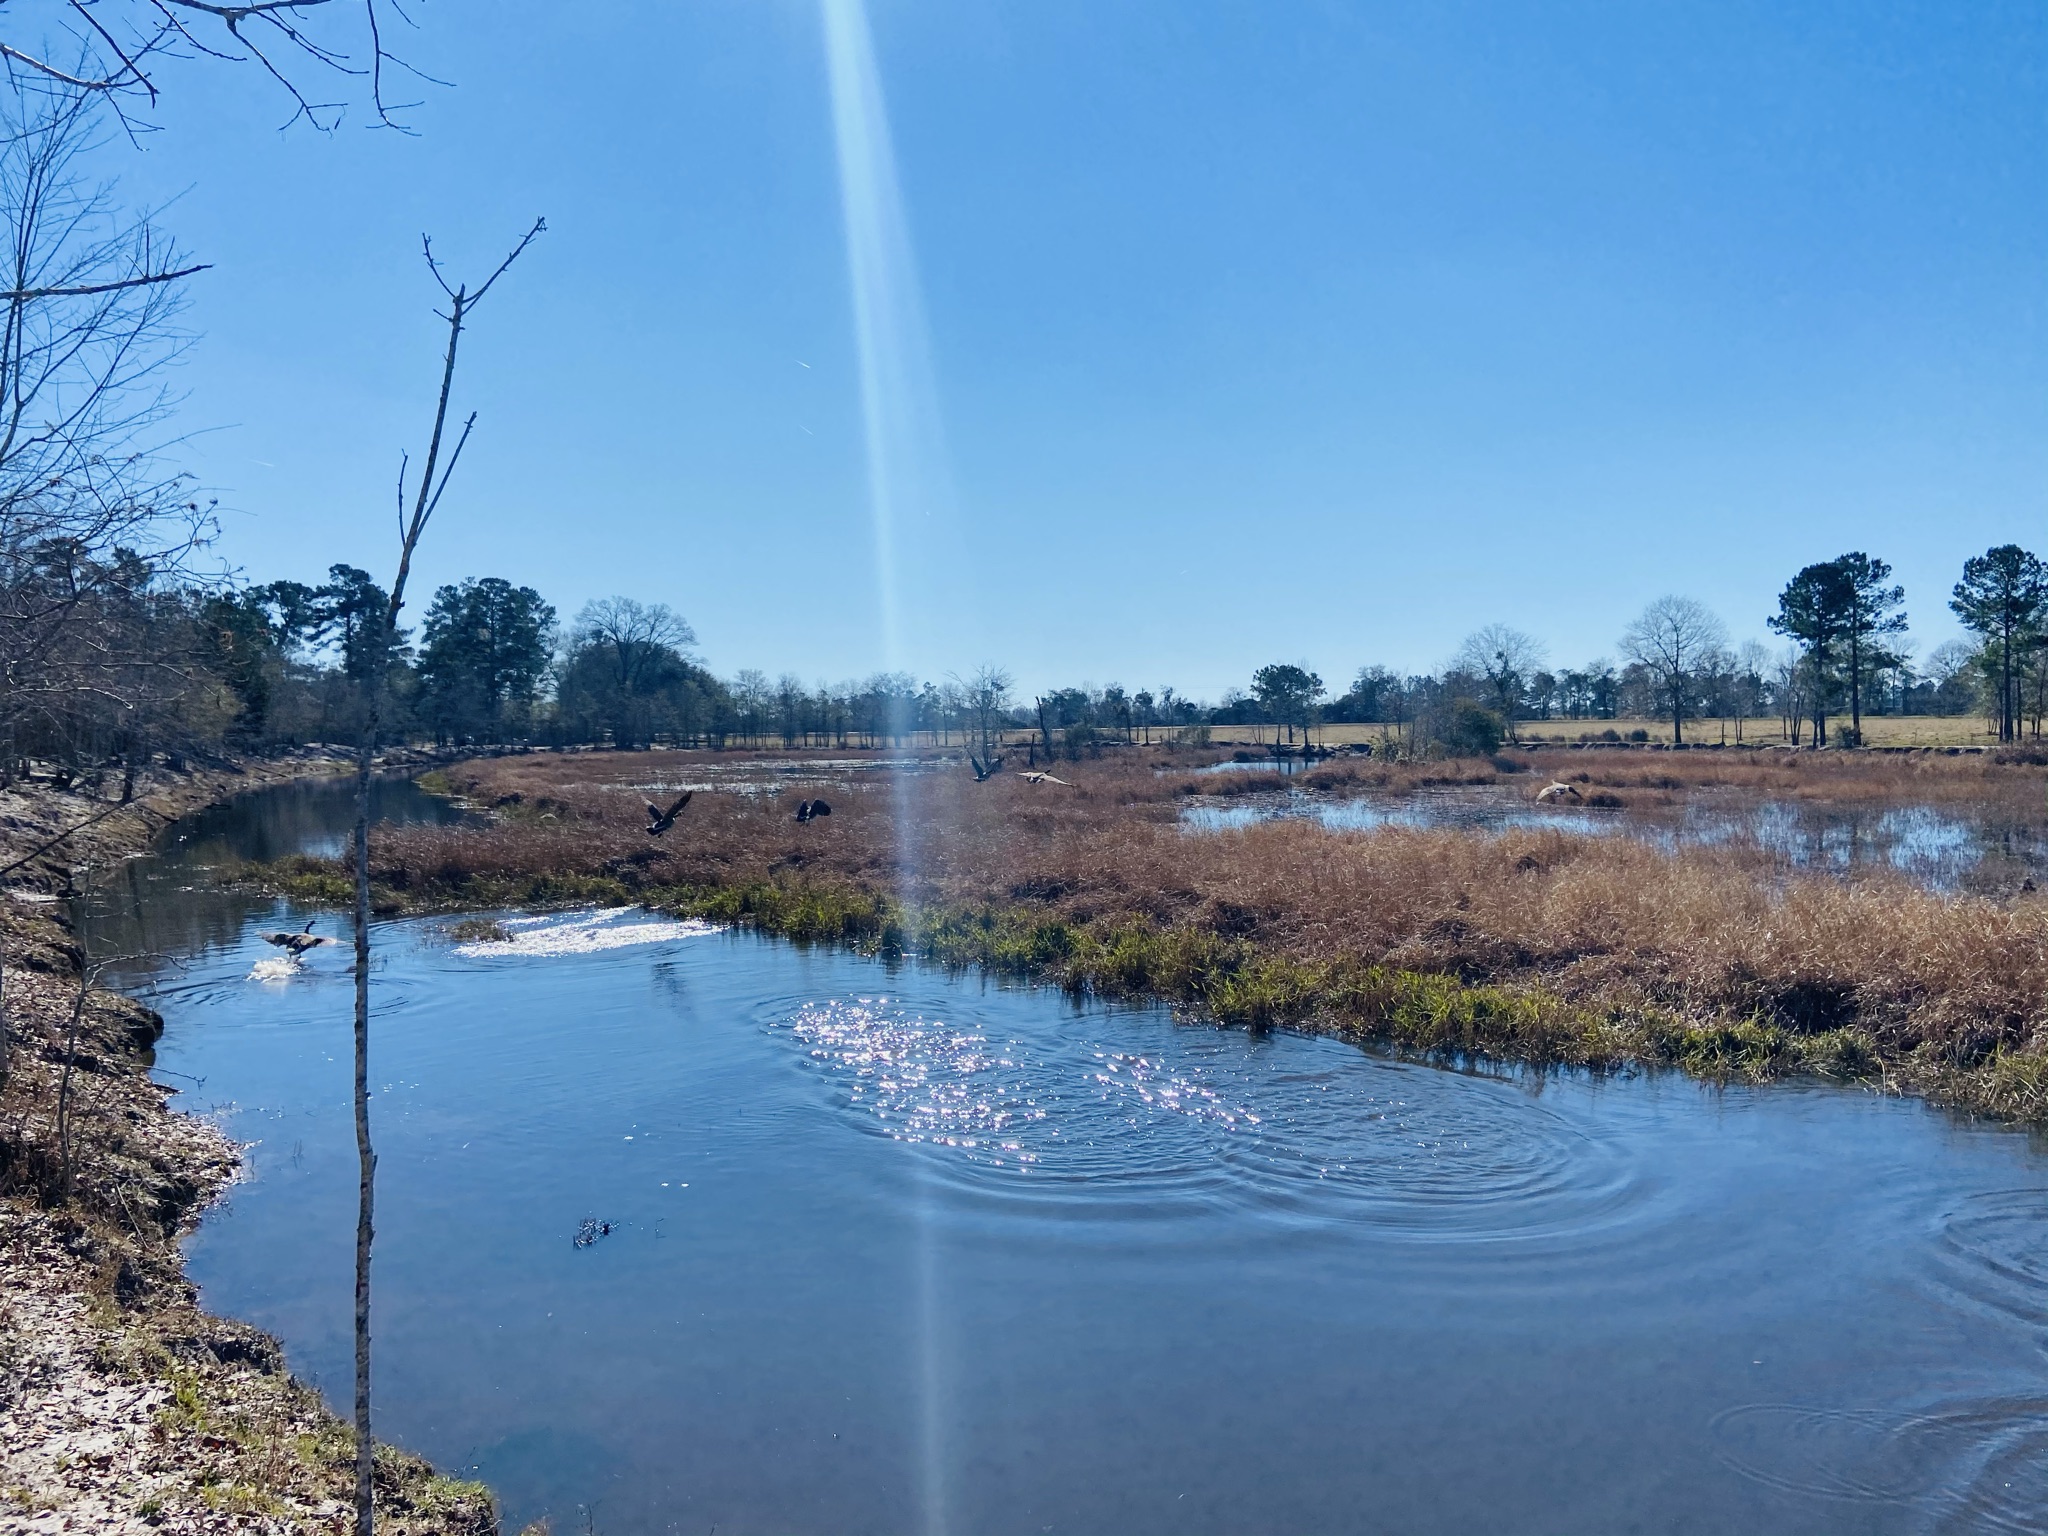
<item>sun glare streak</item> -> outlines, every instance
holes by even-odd
[[[862,0],[820,0],[830,89],[861,394],[868,503],[873,533],[878,612],[885,668],[900,673],[910,660],[905,631],[905,565],[912,526],[928,539],[944,465],[919,286],[868,20]],[[942,1536],[947,1526],[942,1410],[945,1376],[938,1319],[940,1273],[933,1191],[920,1188],[916,1265],[921,1498],[926,1536]],[[906,906],[915,908],[919,857],[908,775],[894,775],[900,894]]]
[[[915,517],[930,515],[937,465],[936,420],[926,331],[915,264],[896,173],[894,154],[866,13],[861,0],[821,0],[860,382],[868,493],[885,664],[892,671],[904,667],[902,568],[906,525]]]

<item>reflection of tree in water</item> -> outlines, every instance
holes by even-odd
[[[179,821],[165,832],[154,855],[96,871],[86,898],[92,915],[91,948],[95,956],[205,953],[237,944],[250,916],[277,910],[283,905],[268,894],[224,887],[216,883],[217,870],[243,862],[265,862],[298,854],[338,856],[354,819],[353,784],[340,777],[330,780],[307,780],[257,790]],[[404,776],[390,776],[373,784],[373,818],[382,824],[446,824],[462,820],[466,812],[449,800],[428,794]],[[152,968],[146,959],[120,968],[133,975],[149,975]]]

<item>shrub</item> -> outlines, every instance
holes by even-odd
[[[1447,751],[1456,756],[1488,757],[1498,752],[1505,735],[1504,723],[1499,715],[1469,700],[1461,699],[1453,702],[1439,729],[1439,739]]]

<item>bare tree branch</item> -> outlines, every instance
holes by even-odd
[[[184,267],[180,269],[102,283],[25,289],[0,290],[0,302],[35,300],[57,297],[82,297],[171,282],[211,269],[212,263],[202,263]]]
[[[163,61],[197,55],[224,62],[255,64],[277,82],[293,102],[292,122],[304,118],[325,132],[340,126],[345,102],[313,99],[303,85],[309,69],[366,80],[375,125],[410,132],[393,114],[418,103],[392,103],[385,95],[387,67],[401,69],[433,84],[444,84],[389,51],[377,0],[252,0],[239,4],[221,4],[211,0],[66,0],[80,62],[67,68],[54,63],[48,48],[0,39],[0,59],[54,84],[88,92],[113,104],[132,133],[136,127],[123,104],[124,97],[156,103],[160,95],[156,76]],[[333,28],[314,25],[353,13],[360,16],[361,58],[334,39]],[[401,21],[412,24],[403,7],[384,1]],[[201,36],[217,26],[216,43]]]

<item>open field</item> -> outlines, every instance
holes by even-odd
[[[1414,825],[1342,832],[1299,817],[1190,835],[1181,808],[1277,795],[1394,798],[1452,789],[1528,797],[1554,773],[1630,807],[1712,796],[1848,805],[2040,808],[2048,778],[2039,767],[1981,756],[1517,754],[1511,759],[1414,766],[1341,761],[1298,775],[1194,772],[1217,753],[1150,751],[1060,767],[1072,785],[1032,784],[1009,772],[981,785],[952,765],[888,779],[836,760],[677,753],[526,755],[453,769],[447,785],[489,810],[484,826],[390,828],[375,840],[372,874],[388,911],[615,900],[1036,977],[1090,993],[1156,998],[1232,1022],[1331,1029],[1424,1049],[1608,1066],[1639,1060],[1762,1077],[1801,1069],[1879,1082],[2018,1118],[2048,1119],[2048,903],[2023,885],[1972,896],[1938,895],[1881,866],[1846,878],[1800,872],[1755,846],[1660,848],[1642,840],[1527,825],[1489,836]],[[293,861],[249,873],[307,898],[340,897],[345,877],[338,865]],[[695,785],[697,796],[669,838],[645,835],[643,795]],[[796,800],[822,792],[835,803],[830,819],[797,824]]]
[[[1875,747],[1996,747],[1995,733],[1980,716],[1865,716],[1863,726],[1867,745]],[[1669,720],[1625,718],[1610,720],[1548,720],[1516,722],[1516,737],[1523,742],[1570,743],[1611,730],[1624,738],[1636,730],[1646,731],[1650,744],[1663,745],[1671,740]],[[1684,739],[1691,745],[1734,745],[1739,738],[1745,744],[1774,746],[1790,744],[1776,717],[1741,721],[1714,719],[1687,720]],[[1317,726],[1315,739],[1327,745],[1374,743],[1394,727],[1377,724],[1332,724]],[[1211,726],[1211,742],[1220,745],[1268,744],[1275,738],[1272,726]],[[1830,720],[1831,737],[1839,722]],[[1810,726],[1801,739],[1810,738]]]

